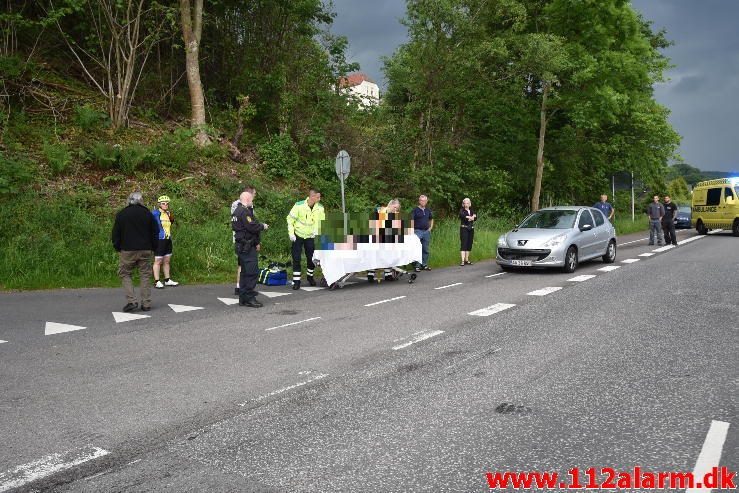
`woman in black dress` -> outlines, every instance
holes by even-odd
[[[465,198],[462,203],[462,207],[460,210],[459,215],[461,223],[460,226],[460,242],[461,266],[472,264],[469,259],[470,252],[472,248],[474,236],[474,223],[476,219],[476,213],[471,207],[471,202],[469,198]]]

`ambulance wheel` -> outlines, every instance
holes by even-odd
[[[732,225],[732,232],[733,236],[738,237],[739,237],[739,219],[735,219]]]
[[[699,235],[705,235],[708,233],[708,229],[707,229],[702,221],[703,220],[699,220],[696,225],[696,230]]]

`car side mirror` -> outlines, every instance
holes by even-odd
[[[584,232],[587,231],[591,230],[593,227],[593,225],[591,224],[584,224],[584,225],[580,227],[580,231]]]

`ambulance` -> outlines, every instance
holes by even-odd
[[[702,236],[712,229],[731,229],[734,236],[739,236],[739,178],[725,178],[705,181],[697,183],[693,190],[692,203],[692,214],[691,223]]]

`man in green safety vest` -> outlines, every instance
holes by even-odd
[[[288,234],[292,243],[293,275],[293,290],[299,290],[301,282],[301,259],[302,251],[305,251],[307,266],[307,274],[306,279],[311,286],[315,286],[314,273],[315,265],[313,261],[313,256],[315,248],[315,239],[320,233],[321,223],[325,218],[324,207],[320,204],[321,196],[321,191],[311,188],[307,198],[295,203],[287,217]]]

